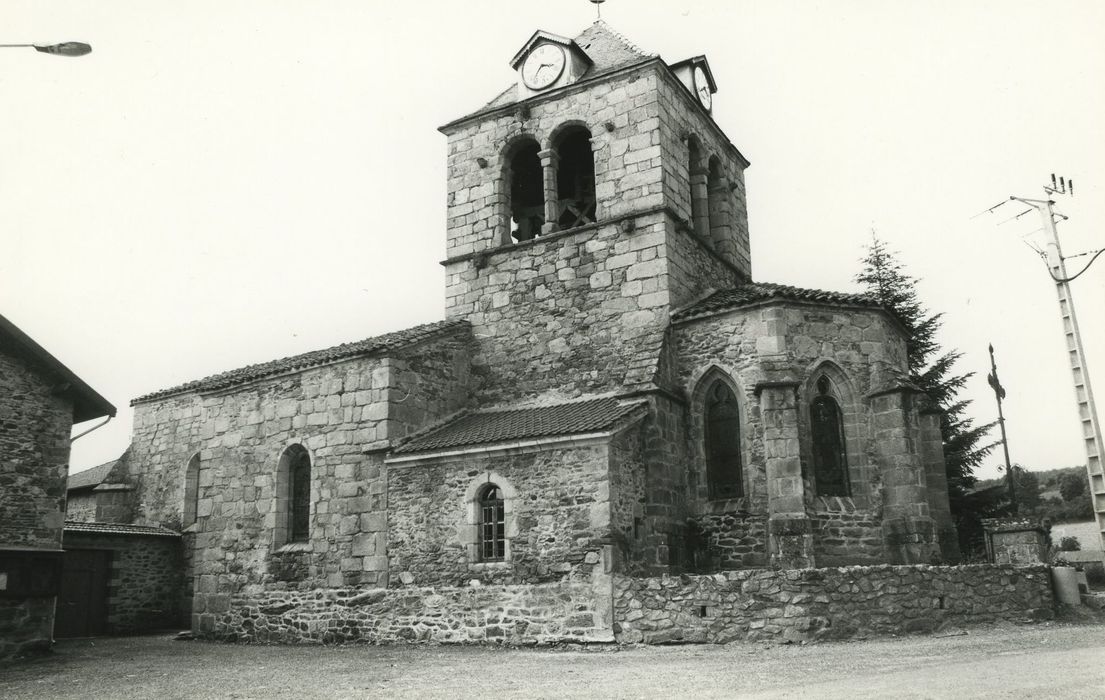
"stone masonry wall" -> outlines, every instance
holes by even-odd
[[[382,452],[394,438],[463,408],[467,329],[385,357],[363,357],[262,380],[221,393],[178,396],[136,405],[134,436],[129,462],[130,478],[135,481],[144,521],[179,527],[186,467],[192,455],[200,455],[198,516],[186,539],[195,551],[185,553],[187,589],[198,595],[228,594],[271,586],[300,589],[362,585],[386,585],[386,487]],[[277,541],[277,481],[281,455],[291,444],[302,444],[310,454],[312,483],[309,542],[287,544]]]
[[[609,542],[611,514],[608,447],[602,443],[592,446],[476,454],[388,465],[388,510],[387,551],[390,559],[389,586],[462,586],[474,579],[486,584],[533,584],[587,578]],[[474,500],[480,485],[491,480],[507,492],[506,517],[509,554],[507,562],[479,562],[475,554]]]
[[[73,409],[71,401],[52,394],[52,379],[20,357],[0,347],[0,547],[59,549],[61,544]],[[49,648],[54,618],[54,597],[39,598],[0,598],[0,659]]]
[[[92,489],[87,489],[76,492],[69,492],[66,504],[65,520],[83,522],[92,522],[96,521],[97,502],[97,496]]]
[[[472,371],[480,377],[476,396],[484,406],[542,394],[547,400],[566,399],[619,389],[627,383],[627,372],[643,349],[658,345],[667,321],[668,302],[665,254],[666,217],[658,212],[638,218],[631,232],[614,223],[590,226],[491,251],[484,258],[451,260],[446,266],[448,298],[446,313],[449,318],[462,317],[471,321],[478,346]]]
[[[744,570],[711,575],[650,578],[614,577],[615,635],[620,643],[772,641],[812,641],[933,631],[947,625],[969,625],[1004,620],[1051,619],[1054,605],[1048,569],[1044,566],[1018,568],[1005,565],[949,566],[878,566],[793,570]]]
[[[65,549],[111,549],[111,570],[108,589],[107,620],[109,634],[123,634],[160,629],[180,628],[185,623],[180,608],[180,591],[182,583],[181,540],[174,537],[133,536],[77,532],[65,533]]]
[[[52,394],[52,380],[20,357],[5,352],[0,347],[0,546],[19,546],[58,549],[61,541],[73,410],[71,401]]]
[[[903,337],[887,318],[877,311],[780,302],[677,324],[672,335],[681,359],[680,374],[681,390],[691,397],[691,481],[698,486],[691,493],[691,508],[721,561],[758,563],[758,551],[735,544],[758,536],[733,528],[766,514],[768,500],[762,425],[756,386],[759,382],[784,377],[798,383],[799,438],[806,495],[806,508],[816,525],[812,530],[814,551],[826,556],[825,563],[851,564],[887,561],[881,549],[882,488],[881,465],[875,463],[869,407],[864,396],[886,379],[887,368],[903,368],[905,362]],[[705,377],[719,371],[736,383],[742,415],[746,496],[731,507],[707,499],[699,393]],[[832,506],[815,496],[809,480],[808,421],[808,382],[827,362],[832,379],[846,385],[849,401],[843,402],[852,496],[833,500]]]
[[[389,589],[340,588],[311,591],[271,590],[251,596],[199,596],[194,629],[203,637],[227,641],[262,643],[338,643],[356,641],[375,643],[430,642],[441,643],[501,643],[517,645],[563,642],[613,642],[610,623],[600,611],[592,586],[585,582],[558,582],[534,585],[506,585]],[[601,604],[609,608],[609,587]]]

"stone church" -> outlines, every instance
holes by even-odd
[[[749,577],[848,565],[926,564],[957,561],[937,414],[907,378],[904,329],[896,317],[869,297],[752,280],[744,172],[750,163],[711,117],[717,84],[704,55],[668,64],[598,21],[573,39],[538,30],[509,59],[518,79],[483,107],[439,128],[449,141],[445,320],[220,374],[136,398],[133,443],[114,475],[131,486],[130,521],[183,532],[185,604],[197,634],[256,641],[618,639],[642,611],[626,594],[641,581],[669,581],[672,574],[742,582]],[[706,618],[722,603],[689,596],[687,614]]]

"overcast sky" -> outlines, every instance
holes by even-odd
[[[435,127],[477,108],[515,80],[507,62],[537,28],[572,37],[593,21],[595,10],[587,0],[423,0],[419,2],[52,2],[7,0],[0,10],[0,43],[87,41],[95,47],[89,57],[65,58],[0,48],[0,311],[120,408],[118,419],[74,444],[72,465],[75,472],[118,456],[129,442],[132,397],[202,376],[439,319],[443,314],[445,139]],[[1025,242],[1040,242],[1036,214],[998,225],[1023,209],[1006,205],[990,216],[970,217],[1014,194],[1038,198],[1051,171],[1076,180],[1077,197],[1061,199],[1063,246],[1068,255],[1105,245],[1105,2],[970,2],[609,0],[603,18],[637,45],[672,62],[705,53],[718,82],[713,115],[752,165],[746,173],[755,279],[851,291],[859,257],[874,228],[918,278],[924,303],[945,315],[942,342],[966,353],[958,369],[978,372],[965,393],[978,421],[992,420],[996,410],[986,380],[989,341],[997,348],[1013,459],[1037,469],[1085,463],[1054,293],[1044,266]],[[1091,370],[1105,402],[1105,256],[1073,285]]]

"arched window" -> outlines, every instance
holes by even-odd
[[[707,462],[707,475],[710,497],[714,499],[735,498],[743,495],[743,486],[741,460],[739,409],[736,397],[726,382],[717,379],[707,391],[704,415],[705,429],[705,450]]]
[[[187,465],[185,475],[182,520],[182,527],[186,528],[194,524],[197,520],[199,493],[199,483],[200,457],[198,453],[191,457]]]
[[[278,466],[276,484],[276,531],[274,535],[274,546],[281,546],[285,544],[310,541],[311,461],[309,453],[302,445],[294,444],[286,449],[282,455]]]
[[[485,561],[500,561],[505,559],[506,553],[505,520],[505,500],[501,490],[496,484],[489,484],[482,490],[479,500],[478,544],[480,560]]]
[[[810,403],[810,423],[814,479],[816,494],[824,496],[850,496],[850,489],[842,413],[838,403],[831,393],[832,386],[828,376],[822,375],[816,382],[818,394]]]
[[[584,126],[571,126],[564,130],[555,141],[554,148],[557,154],[557,222],[560,229],[568,229],[594,222],[596,218],[595,165],[590,141],[592,133]]]
[[[537,142],[530,138],[515,147],[508,161],[507,179],[509,187],[510,234],[516,241],[526,241],[540,235],[545,213],[544,208],[544,194],[543,171],[539,155],[540,148]]]

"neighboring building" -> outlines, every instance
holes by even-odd
[[[445,321],[222,374],[139,397],[125,475],[137,523],[182,530],[196,631],[221,638],[258,640],[337,639],[537,640],[614,638],[623,620],[615,615],[618,579],[672,573],[957,560],[956,538],[949,511],[939,419],[907,377],[904,327],[869,297],[752,281],[744,177],[748,162],[710,116],[716,84],[704,56],[668,65],[597,22],[573,40],[539,31],[513,57],[519,81],[478,111],[441,127],[449,142]]]
[[[115,415],[115,408],[66,367],[4,317],[0,316],[0,658],[48,648],[52,639],[55,599],[60,587],[62,559],[61,553],[71,428],[76,423]]]
[[[67,486],[66,521],[110,523],[128,523],[133,519],[132,502],[129,492],[133,490],[132,486],[122,482],[125,477],[124,456],[120,458],[97,466],[87,470],[70,475]]]

